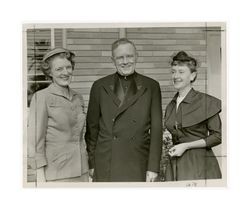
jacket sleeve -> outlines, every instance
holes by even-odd
[[[99,122],[100,112],[99,95],[99,91],[97,85],[96,87],[96,83],[94,83],[91,89],[90,94],[90,98],[89,103],[86,120],[86,130],[85,139],[87,146],[87,150],[89,158],[89,167],[90,169],[94,168],[94,155],[97,141],[99,130]]]
[[[209,147],[213,147],[219,145],[221,142],[221,120],[219,114],[217,114],[207,120],[207,127],[209,131],[209,136],[204,139],[206,142],[206,146]]]
[[[80,101],[81,110],[80,115],[81,113],[81,123],[83,123],[79,125],[83,126],[80,128],[84,128],[86,121],[86,116],[85,107],[84,100],[82,96],[82,95],[79,94],[77,95]],[[86,143],[84,137],[84,133],[83,131],[85,130],[82,130],[81,135],[81,141],[83,146],[86,147]]]
[[[160,87],[158,82],[157,82],[152,91],[151,108],[151,119],[150,138],[151,136],[150,144],[150,148],[148,166],[148,171],[159,172],[160,167],[160,163],[162,148],[162,115],[161,96],[161,92]]]
[[[45,140],[47,129],[48,120],[47,107],[46,109],[45,95],[39,93],[35,93],[31,101],[30,109],[29,114],[28,135],[28,153],[29,157],[35,160],[34,168],[39,168],[44,166],[48,164],[47,163],[45,152]]]

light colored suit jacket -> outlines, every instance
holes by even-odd
[[[46,180],[53,180],[74,177],[80,176],[88,171],[88,159],[83,136],[83,131],[85,119],[83,100],[81,96],[74,91],[70,89],[69,97],[67,97],[59,87],[52,83],[49,87],[35,93],[32,99],[30,108],[28,132],[28,151],[29,157],[34,158],[35,162],[35,168],[45,167],[45,172]]]

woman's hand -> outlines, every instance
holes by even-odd
[[[183,155],[184,152],[188,149],[188,145],[186,143],[182,143],[174,146],[170,149],[169,150],[169,154],[171,157],[175,157],[175,156],[179,157]]]
[[[202,139],[195,141],[186,143],[182,143],[174,146],[170,149],[169,150],[169,154],[171,157],[175,157],[175,156],[179,157],[182,156],[185,151],[189,149],[204,148],[206,147],[206,143],[204,139]]]

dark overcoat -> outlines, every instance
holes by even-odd
[[[119,181],[145,181],[146,177],[146,171],[158,172],[161,154],[162,140],[162,119],[161,96],[160,87],[158,82],[145,76],[136,73],[130,85],[126,96],[123,102],[119,99],[119,92],[121,92],[121,85],[117,73],[98,79],[91,88],[90,98],[87,116],[87,125],[85,139],[86,139],[90,168],[95,168],[94,181],[112,182]]]
[[[221,178],[221,173],[217,159],[211,148],[221,143],[221,122],[219,114],[221,110],[221,101],[213,96],[191,89],[187,95],[179,105],[178,110],[176,110],[176,101],[178,94],[175,95],[173,99],[166,108],[165,117],[165,125],[172,135],[174,145],[204,139],[206,143],[206,147],[204,148],[189,149],[180,157],[174,157],[171,159],[172,171],[167,171],[167,175],[166,179],[169,181],[188,180],[218,179]]]

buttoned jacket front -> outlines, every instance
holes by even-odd
[[[117,74],[107,76],[99,80],[94,83],[91,90],[87,118],[87,128],[85,137],[87,145],[90,161],[89,160],[90,167],[95,168],[95,181],[145,181],[146,175],[146,171],[158,172],[161,154],[162,134],[162,122],[161,95],[159,83],[152,79],[136,73],[134,78],[134,82],[131,83],[126,98],[122,104],[121,101],[116,93],[118,78]]]
[[[35,93],[32,99],[30,108],[28,132],[29,138],[29,156],[35,159],[36,168],[45,167],[46,180],[52,180],[75,177],[80,176],[88,171],[88,166],[87,155],[85,147],[85,143],[83,137],[83,130],[85,119],[84,106],[82,97],[73,90],[69,89],[69,97],[64,94],[59,87],[52,83],[49,87]]]
[[[170,131],[174,145],[196,141],[202,139],[206,141],[206,148],[198,148],[186,150],[181,157],[173,157],[171,162],[172,162],[173,175],[168,173],[166,178],[168,181],[181,180],[216,179],[221,178],[221,173],[218,162],[211,148],[220,144],[221,144],[221,120],[219,114],[221,110],[221,101],[213,96],[191,89],[180,104],[176,111],[176,107],[178,92],[166,108],[164,124],[166,128]]]

